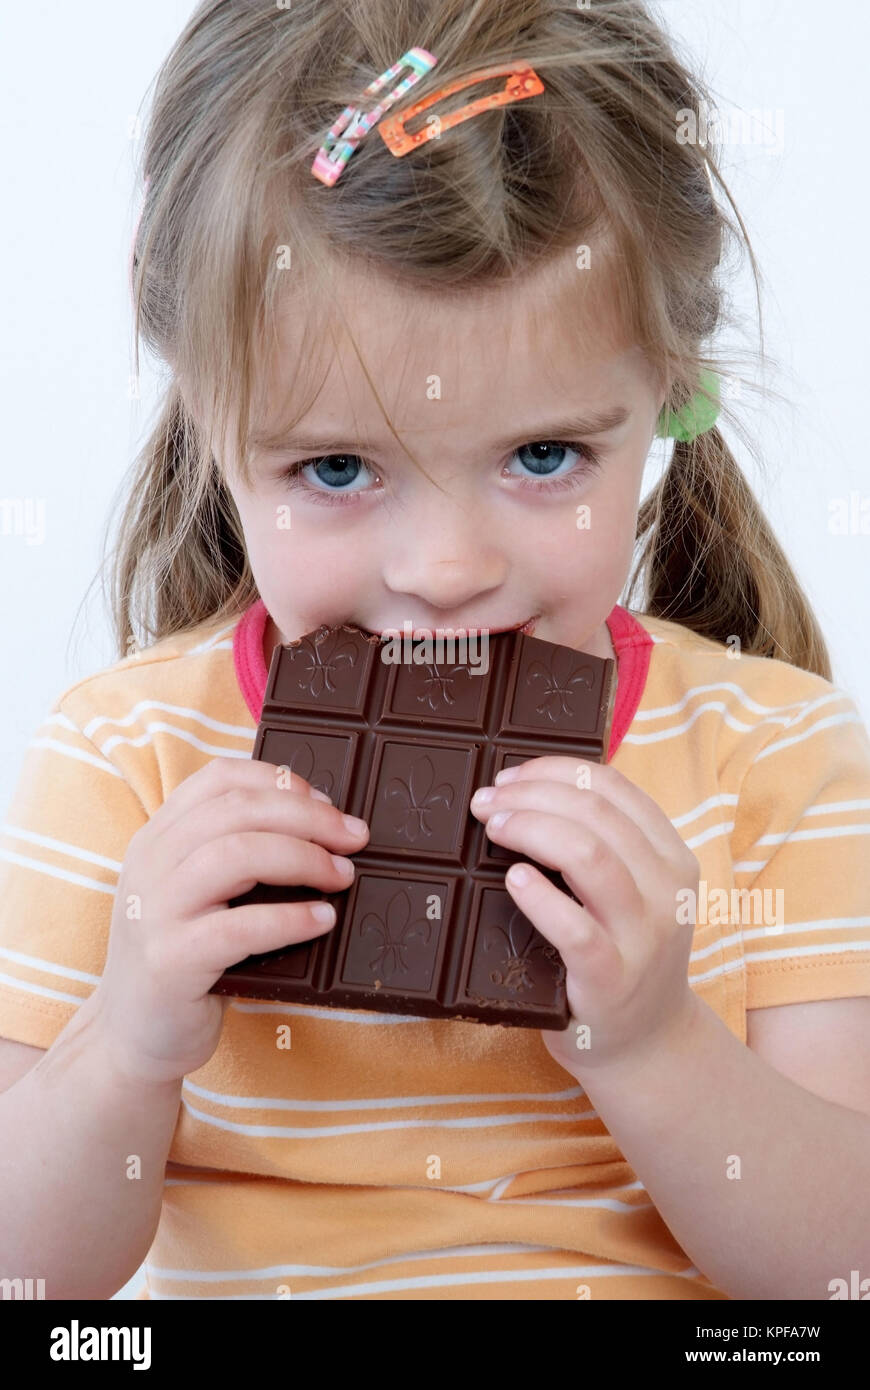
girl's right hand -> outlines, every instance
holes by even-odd
[[[342,857],[360,850],[369,836],[364,822],[358,831],[346,827],[342,813],[293,772],[289,789],[277,786],[278,767],[264,761],[217,757],[180,784],[131,840],[121,869],[104,973],[91,999],[114,1064],[125,1077],[150,1083],[177,1080],[204,1065],[218,1045],[227,997],[208,993],[225,969],[247,957],[324,935],[334,923],[318,921],[311,913],[315,902],[250,904],[229,908],[228,902],[257,884],[304,885],[333,894],[350,886],[354,874],[336,865],[330,850]]]

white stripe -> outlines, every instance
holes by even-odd
[[[785,832],[761,837],[755,844],[781,844],[791,839],[803,839],[820,838],[853,833],[865,834],[870,832],[870,826],[860,824],[851,826],[833,827],[818,831],[812,830]],[[836,814],[855,809],[870,809],[870,800],[857,800],[820,804],[809,808],[802,813],[802,818],[813,815]],[[732,866],[734,872],[758,872],[768,867],[772,857],[764,861],[736,861]]]
[[[670,1278],[686,1278],[683,1274],[634,1266],[579,1265],[552,1269],[533,1269],[526,1271],[483,1271],[465,1274],[420,1276],[413,1278],[380,1281],[335,1287],[311,1292],[291,1293],[291,1301],[331,1299],[348,1296],[396,1292],[411,1289],[513,1282],[535,1282],[545,1279],[572,1279],[598,1277],[648,1276]],[[262,1296],[258,1295],[218,1296],[223,1301],[241,1301]],[[152,1292],[152,1299],[171,1300],[187,1297],[183,1295],[164,1295]]]
[[[670,818],[673,826],[679,828],[695,819],[699,818],[709,810],[720,806],[737,805],[739,797],[735,794],[723,794],[715,796],[711,796],[690,811],[677,817]]]
[[[252,732],[249,726],[241,726],[216,720],[196,709],[155,700],[140,700],[124,717],[97,716],[90,720],[82,731],[86,737],[93,738],[93,733],[103,725],[110,724],[116,727],[127,727],[136,722],[141,712],[148,709],[158,710],[191,719],[219,733],[251,739]]]
[[[623,741],[636,744],[649,744],[673,738],[687,731],[704,712],[715,711],[722,713],[724,724],[738,732],[749,733],[767,723],[776,723],[789,726],[803,719],[818,706],[843,697],[838,694],[819,699],[807,708],[802,715],[787,719],[770,716],[757,721],[753,724],[744,723],[731,714],[727,705],[722,702],[712,701],[698,706],[687,720],[681,724],[650,734],[625,734]],[[822,721],[802,737],[807,737],[818,728],[825,727],[828,723],[849,722],[862,722],[857,714],[834,716],[829,720]],[[774,746],[784,746],[799,739],[785,740]],[[766,756],[771,749],[771,745],[758,757]]]
[[[2,824],[0,828],[0,833],[54,850],[70,857],[80,859],[120,873],[122,867],[122,863],[71,844],[16,827],[9,824]]]
[[[270,1280],[291,1277],[319,1277],[323,1278],[359,1274],[366,1270],[392,1265],[441,1259],[462,1258],[479,1258],[483,1256],[541,1253],[552,1253],[553,1247],[545,1244],[535,1245],[522,1242],[504,1242],[489,1244],[456,1246],[406,1252],[348,1266],[325,1266],[306,1264],[285,1264],[249,1269],[225,1270],[203,1270],[159,1267],[147,1264],[148,1274],[158,1278],[183,1282],[201,1281],[210,1283],[262,1279]]]
[[[0,958],[15,962],[30,968],[36,969],[46,974],[66,977],[95,985],[99,984],[101,977],[37,957],[31,956],[0,945]]]
[[[730,833],[734,828],[734,821],[720,823],[711,827],[704,831],[684,841],[689,849],[693,848],[721,835]]]
[[[804,816],[836,813],[854,810],[870,810],[870,799],[859,799],[846,801],[814,805],[803,812]]]
[[[828,953],[839,953],[853,951],[865,951],[870,952],[870,939],[862,941],[856,941],[848,943],[838,943],[827,945],[813,945],[794,948],[784,951],[762,951],[746,952],[744,957],[748,960],[768,960],[796,956],[805,957]]]
[[[244,1124],[225,1120],[195,1109],[182,1097],[181,1103],[192,1117],[219,1129],[256,1138],[320,1139],[337,1137],[342,1135],[423,1128],[445,1128],[476,1129],[517,1124],[534,1123],[547,1124],[562,1123],[579,1124],[598,1117],[594,1111],[568,1114],[510,1114],[479,1117],[385,1121],[374,1123],[310,1127],[298,1127]]]
[[[870,824],[858,824],[828,827],[823,829],[795,831],[766,835],[761,837],[756,841],[756,845],[767,845],[782,844],[788,841],[808,840],[853,835],[864,835],[870,833]]]
[[[767,745],[754,761],[753,766],[759,761],[778,751],[803,741],[824,729],[830,727],[852,723],[862,724],[861,717],[856,713],[828,717],[820,722],[804,733],[790,738],[781,739],[774,743]]]
[[[77,996],[64,993],[18,980],[0,973],[0,983],[25,992],[78,1005],[84,1002],[86,996]]]
[[[64,755],[87,763],[118,777],[122,776],[119,770],[104,758],[100,758],[85,751],[49,738],[34,738],[28,746],[49,748]]]
[[[45,727],[45,725],[55,725],[74,732],[80,735],[81,731],[74,722],[61,712],[57,712],[47,716],[40,727]]]
[[[317,1113],[340,1111],[463,1104],[506,1103],[525,1101],[548,1103],[564,1103],[585,1095],[581,1087],[576,1086],[549,1093],[527,1092],[520,1093],[506,1092],[471,1094],[441,1094],[410,1096],[391,1096],[361,1099],[327,1100],[303,1100],[264,1096],[252,1097],[214,1092],[198,1085],[185,1076],[183,1087],[200,1098],[230,1108],[289,1110]]]
[[[690,687],[681,700],[673,704],[640,711],[635,714],[635,720],[651,720],[680,713],[696,695],[708,693],[718,690],[724,690],[735,694],[742,703],[753,712],[761,714],[781,713],[788,710],[803,708],[808,705],[808,701],[799,701],[784,705],[765,705],[751,698],[742,687],[733,682],[721,681],[706,685]],[[821,697],[826,700],[840,698],[839,694]]]
[[[93,890],[113,895],[117,892],[117,885],[108,885],[72,872],[64,870],[34,859],[30,859],[7,850],[0,848],[0,859],[26,868],[30,868],[40,873]]]
[[[687,731],[704,712],[717,711],[724,714],[723,722],[729,727],[739,732],[746,733],[751,732],[755,726],[738,721],[728,712],[728,708],[723,702],[708,702],[697,707],[689,718],[681,724],[668,729],[649,734],[625,734],[622,742],[643,745],[662,741],[678,736]]]
[[[627,1214],[648,1209],[654,1206],[652,1202],[643,1202],[629,1203],[610,1198],[562,1198],[545,1196],[543,1197],[521,1197],[502,1200],[498,1205],[505,1206],[529,1206],[534,1205],[550,1207],[594,1208],[612,1211],[618,1214]],[[489,1197],[489,1201],[495,1200]]]
[[[187,655],[203,653],[221,647],[232,647],[232,642],[225,642],[221,640],[234,631],[241,619],[237,617],[229,626],[221,628],[217,633],[213,634],[201,643],[189,649]]]
[[[562,1189],[546,1194],[541,1198],[523,1197],[503,1199],[501,1195],[519,1175],[514,1173],[497,1180],[491,1179],[471,1184],[457,1185],[437,1183],[436,1191],[466,1194],[493,1189],[484,1200],[502,1205],[535,1203],[539,1201],[543,1204],[592,1206],[610,1203],[618,1211],[639,1210],[653,1204],[646,1202],[637,1203],[621,1202],[615,1198],[597,1198],[578,1199],[573,1196],[577,1189]],[[185,1177],[164,1179],[164,1186],[189,1185],[201,1185],[209,1179]],[[621,1184],[610,1190],[617,1191],[645,1190],[642,1183],[637,1180],[631,1183]],[[424,1186],[417,1185],[403,1186],[402,1191],[420,1191],[431,1192],[435,1185],[431,1183]]]
[[[304,1018],[311,1017],[331,1022],[367,1026],[379,1025],[384,1026],[428,1024],[433,1021],[418,1015],[383,1014],[372,1011],[355,1011],[338,1008],[291,1004],[274,1001],[243,1000],[231,996],[230,1007],[241,1013],[266,1013],[298,1016]]]
[[[512,1174],[504,1177],[493,1184],[488,1200],[498,1200],[503,1192],[508,1188],[518,1174]],[[476,1184],[475,1186],[481,1187],[485,1186],[485,1184]],[[450,1190],[457,1190],[455,1187]]]
[[[614,1186],[608,1185],[608,1192],[639,1191],[646,1191],[643,1184],[639,1179],[628,1183],[622,1183]],[[577,1192],[586,1189],[575,1187],[556,1189],[538,1195],[545,1197],[551,1196],[556,1197],[573,1197]],[[510,1202],[531,1200],[531,1197],[505,1199]],[[622,1203],[623,1206],[631,1206],[631,1203]]]
[[[799,922],[784,925],[781,931],[777,930],[777,936],[833,929],[840,930],[870,926],[870,917],[858,917],[816,920]],[[690,961],[700,960],[722,949],[727,949],[746,941],[763,937],[769,939],[773,929],[763,926],[748,926],[703,948],[691,952]],[[833,949],[826,946],[820,946],[819,950]],[[785,955],[797,954],[786,950]],[[844,949],[850,949],[848,943]],[[722,926],[731,925],[723,922]]]
[[[243,758],[250,757],[250,751],[246,749],[235,749],[206,743],[187,731],[161,721],[149,721],[146,725],[147,732],[135,738],[126,738],[120,735],[109,738],[101,748],[104,753],[108,753],[119,745],[128,745],[132,747],[141,747],[152,742],[152,734],[158,732],[166,733],[179,738],[196,748],[204,752],[222,756]],[[248,736],[250,744],[254,742],[256,730],[248,730]]]
[[[817,945],[766,952],[746,952],[742,958],[735,959],[702,974],[689,976],[689,982],[692,987],[721,975],[732,973],[743,968],[745,961],[768,959],[781,959],[786,960],[792,957],[866,951],[870,952],[870,939],[851,942]],[[784,935],[789,933],[793,928],[783,928]]]

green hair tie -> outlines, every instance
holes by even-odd
[[[700,384],[708,394],[701,390],[697,391],[686,405],[674,413],[665,407],[660,415],[656,433],[657,437],[666,438],[671,437],[683,442],[689,442],[712,428],[720,413],[719,379],[713,372],[703,371],[700,377]]]

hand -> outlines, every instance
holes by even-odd
[[[523,864],[528,882],[516,885],[509,871],[504,885],[519,908],[559,952],[565,964],[567,996],[573,1017],[567,1031],[542,1030],[542,1037],[553,1058],[581,1081],[594,1070],[641,1055],[692,1016],[698,1002],[688,983],[688,965],[694,926],[677,922],[678,890],[699,888],[699,863],[660,807],[643,791],[613,767],[568,757],[547,756],[532,759],[499,775],[491,799],[482,805],[473,798],[470,810],[486,823],[488,838],[558,871],[583,907],[530,864]],[[492,818],[503,811],[510,817],[497,827]]]
[[[353,881],[353,864],[337,867],[331,852],[343,857],[360,850],[368,837],[368,827],[348,828],[340,811],[300,776],[278,777],[281,770],[265,761],[216,757],[177,786],[130,841],[119,878],[105,969],[92,999],[116,1065],[128,1079],[140,1082],[173,1081],[204,1065],[218,1045],[227,997],[208,992],[226,968],[252,954],[260,954],[322,935],[334,926],[313,916],[315,902],[228,904],[257,884],[306,885],[331,895],[342,891]]]

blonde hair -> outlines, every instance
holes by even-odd
[[[715,278],[728,236],[746,241],[760,309],[759,272],[749,238],[709,146],[677,138],[678,121],[712,108],[709,92],[689,72],[641,0],[597,0],[586,10],[552,0],[377,0],[349,6],[334,0],[296,0],[286,9],[257,0],[202,0],[157,75],[139,173],[146,190],[132,257],[137,370],[139,336],[173,371],[154,429],[136,460],[111,562],[111,605],[118,650],[240,613],[258,598],[237,511],[221,474],[214,441],[229,445],[246,481],[251,418],[264,388],[260,364],[275,336],[275,314],[288,288],[280,254],[291,251],[293,288],[307,344],[323,340],[340,306],[329,292],[331,267],[370,270],[421,293],[456,294],[487,290],[596,240],[620,269],[615,281],[621,315],[669,391],[667,404],[674,412],[688,401],[705,369],[723,370],[702,348],[723,320],[722,296]],[[675,442],[669,466],[638,512],[636,567],[627,592],[637,611],[671,620],[719,641],[737,637],[744,652],[776,657],[831,679],[826,645],[807,599],[718,427],[689,443]],[[485,112],[398,160],[376,136],[362,142],[335,188],[325,188],[309,171],[325,131],[345,105],[359,103],[363,87],[416,44],[440,58],[402,106],[478,69],[523,57],[541,77],[547,90],[531,100]],[[438,107],[442,115],[478,94],[464,90]],[[734,211],[739,231],[715,200],[715,183]],[[722,415],[745,437],[725,398]]]

